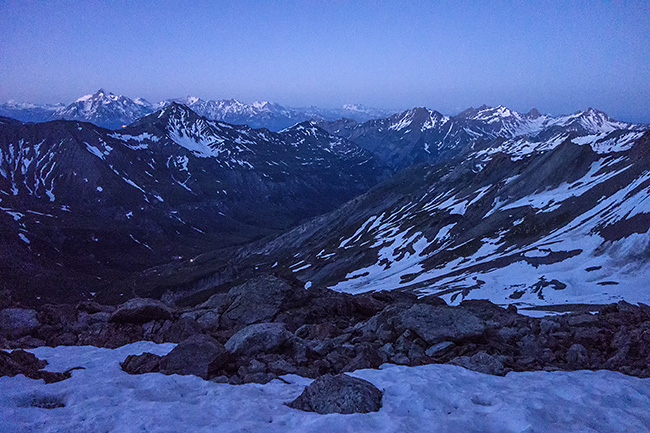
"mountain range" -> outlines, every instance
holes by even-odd
[[[209,255],[202,256],[204,274],[188,283],[195,295],[211,293],[231,278],[245,279],[259,272],[274,272],[301,280],[307,286],[323,286],[350,293],[380,290],[413,290],[442,297],[451,304],[467,299],[489,299],[496,303],[529,306],[610,302],[622,299],[648,302],[650,248],[648,243],[650,227],[650,134],[648,126],[615,121],[593,108],[572,115],[556,117],[516,113],[503,107],[481,108],[448,119],[430,110],[416,109],[383,120],[367,122],[362,129],[366,136],[398,138],[395,142],[412,146],[406,152],[396,145],[372,148],[358,136],[342,134],[373,150],[380,161],[389,162],[398,156],[437,146],[440,142],[408,141],[413,131],[436,131],[437,124],[471,138],[450,142],[449,152],[430,157],[435,163],[417,164],[403,170],[381,184],[330,213],[318,217],[274,239],[244,246],[230,262],[226,273]],[[182,262],[164,267],[166,274],[183,275],[187,269]],[[136,284],[158,284],[153,280]]]
[[[0,204],[2,283],[16,291],[33,294],[38,281],[44,289],[38,296],[59,296],[61,291],[94,292],[107,281],[116,282],[129,273],[210,250],[228,248],[284,231],[309,218],[331,210],[388,177],[391,172],[369,153],[343,138],[336,137],[309,123],[300,123],[279,133],[209,120],[183,105],[172,103],[116,132],[78,121],[56,121],[37,123],[8,122],[0,125]],[[59,290],[54,290],[48,282],[58,281]]]
[[[45,105],[11,102],[0,104],[0,116],[10,117],[25,122],[40,122],[63,119],[89,122],[105,128],[116,129],[124,127],[138,119],[170,104],[176,102],[187,106],[197,113],[211,120],[218,120],[234,124],[247,125],[254,128],[266,128],[273,131],[278,131],[303,121],[312,119],[323,120],[333,120],[345,117],[361,122],[391,114],[390,110],[384,110],[349,104],[337,109],[325,109],[316,107],[292,108],[269,102],[255,102],[248,104],[233,99],[225,100],[205,100],[192,96],[151,103],[141,98],[132,99],[100,89],[93,94],[86,95],[69,104]]]
[[[561,117],[536,112],[519,113],[502,106],[472,108],[452,117],[423,107],[364,122],[349,119],[304,121],[278,132],[210,120],[183,104],[172,102],[126,126],[113,131],[79,121],[27,123],[0,117],[0,211],[3,285],[29,302],[63,296],[114,302],[133,296],[163,297],[175,302],[206,297],[260,273],[273,273],[312,285],[353,293],[385,289],[413,290],[442,297],[452,304],[474,297],[523,306],[609,302],[620,299],[647,302],[650,217],[649,126],[616,121],[594,108]]]
[[[522,153],[540,149],[543,143],[554,143],[567,139],[571,134],[582,136],[607,133],[617,130],[643,130],[647,126],[631,124],[610,119],[606,114],[592,108],[569,115],[557,116],[543,115],[534,109],[527,113],[519,113],[502,106],[492,107],[482,106],[477,109],[471,108],[451,117],[424,107],[416,108],[392,115],[383,119],[375,119],[360,123],[351,119],[341,119],[334,121],[316,121],[318,125],[334,134],[351,140],[378,156],[386,164],[395,169],[400,169],[421,163],[436,163],[463,155],[483,147],[490,153],[503,150]]]

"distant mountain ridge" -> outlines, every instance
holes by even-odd
[[[325,109],[317,107],[291,108],[272,102],[258,101],[248,104],[233,99],[225,100],[205,100],[192,96],[151,103],[141,98],[132,99],[100,89],[93,94],[86,95],[69,104],[46,105],[26,104],[11,102],[0,104],[0,116],[10,117],[25,122],[41,122],[60,119],[85,121],[110,129],[122,128],[138,119],[174,102],[180,103],[189,107],[197,113],[211,120],[218,120],[233,124],[245,124],[255,128],[266,128],[273,131],[278,131],[303,121],[312,119],[325,120],[332,120],[344,117],[348,117],[361,122],[389,115],[393,111],[371,108],[359,105],[348,104],[336,109]]]
[[[525,143],[531,152],[540,143],[557,143],[571,136],[599,135],[603,136],[616,130],[639,131],[647,129],[648,125],[626,123],[610,119],[606,114],[592,108],[569,115],[557,116],[543,115],[534,109],[527,113],[519,113],[503,106],[493,107],[482,106],[476,109],[471,108],[453,116],[446,116],[436,111],[423,107],[414,108],[382,119],[376,119],[361,123],[348,119],[315,122],[320,126],[332,133],[351,140],[373,153],[386,164],[395,169],[401,169],[419,163],[436,163],[468,153],[485,145],[492,149],[499,146],[508,149],[523,148]]]

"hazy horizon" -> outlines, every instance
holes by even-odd
[[[539,2],[533,4],[446,2],[309,2],[196,2],[180,4],[172,2],[96,2],[43,4],[12,1],[0,3],[0,58],[0,100],[37,103],[67,103],[101,88],[133,98],[142,97],[152,102],[191,95],[207,99],[267,100],[291,107],[317,106],[331,108],[350,103],[395,110],[424,106],[451,115],[470,107],[503,105],[523,113],[533,108],[552,115],[567,114],[593,107],[619,120],[650,123],[650,3],[629,1],[624,4]]]

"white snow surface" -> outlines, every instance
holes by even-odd
[[[22,376],[0,378],[0,432],[349,432],[527,432],[650,432],[650,379],[640,379],[609,371],[541,372],[510,373],[504,377],[491,376],[448,365],[433,365],[410,367],[385,364],[379,369],[359,370],[351,374],[371,382],[384,392],[381,410],[375,413],[344,415],[339,414],[319,415],[289,408],[284,404],[296,398],[312,380],[294,375],[289,375],[264,385],[257,384],[233,385],[209,382],[194,376],[165,375],[158,373],[130,375],[122,371],[119,365],[128,355],[148,352],[164,355],[176,345],[169,343],[139,342],[113,349],[79,346],[40,347],[29,351],[49,362],[47,370],[60,371],[79,366],[86,369],[73,371],[70,379],[48,385]],[[44,399],[65,402],[65,407],[50,409],[31,407],[31,402]]]

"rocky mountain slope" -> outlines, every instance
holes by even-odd
[[[593,118],[581,115],[551,122],[535,134],[504,140],[493,129],[494,139],[476,144],[459,160],[410,168],[332,213],[320,217],[271,241],[241,250],[238,269],[265,269],[295,275],[307,285],[326,286],[335,290],[354,293],[379,290],[409,289],[440,296],[453,304],[465,299],[487,298],[498,304],[538,305],[582,303],[606,303],[622,299],[647,302],[650,298],[648,234],[650,227],[650,132],[637,125],[613,130],[609,121],[594,125]],[[214,275],[194,284],[198,292],[222,281],[224,273],[213,267]]]
[[[187,107],[174,103],[116,132],[76,121],[56,121],[38,124],[0,123],[0,237],[2,286],[30,298],[86,295],[125,277],[128,273],[210,250],[231,247],[286,230],[303,220],[333,209],[347,200],[365,191],[389,174],[371,155],[345,139],[333,136],[310,124],[299,124],[280,133],[212,121],[198,115]]]

